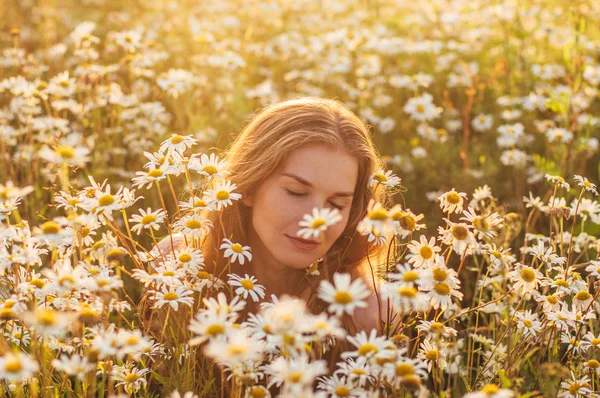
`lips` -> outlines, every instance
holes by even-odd
[[[300,238],[296,238],[285,235],[289,240],[292,245],[301,250],[306,251],[311,251],[318,247],[319,246],[319,242]]]

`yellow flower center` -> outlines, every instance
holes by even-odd
[[[416,111],[419,113],[424,113],[425,111],[425,107],[422,105],[417,105],[416,107]]]
[[[599,346],[600,344],[600,338],[595,338],[593,339],[592,339],[590,343],[595,346]]]
[[[520,276],[525,282],[530,283],[534,281],[535,279],[535,275],[534,271],[530,268],[523,268],[520,273]]]
[[[49,235],[54,234],[58,234],[62,229],[61,225],[56,222],[53,221],[49,221],[44,223],[41,227],[42,232]]]
[[[586,361],[586,364],[589,368],[596,369],[600,368],[600,362],[594,359],[593,359]]]
[[[242,288],[243,287],[247,290],[251,290],[254,288],[254,284],[251,280],[247,279],[245,279],[241,281]]]
[[[317,229],[326,224],[326,220],[322,218],[316,218],[312,221],[311,226],[312,229]]]
[[[439,268],[435,268],[432,273],[433,277],[433,279],[439,282],[442,282],[446,280],[448,276],[448,273],[444,269],[437,267]]]
[[[216,194],[216,196],[217,200],[221,201],[225,201],[225,200],[229,199],[230,195],[228,191],[222,190]]]
[[[420,389],[421,385],[421,380],[415,375],[407,375],[401,379],[400,385],[407,390],[412,391],[416,391]]]
[[[162,275],[168,277],[172,277],[176,275],[174,271],[166,271],[162,273]]]
[[[191,261],[192,257],[190,254],[186,253],[183,253],[179,255],[178,260],[181,262],[185,263]]]
[[[197,276],[200,279],[210,279],[210,274],[208,272],[204,271],[200,271]]]
[[[59,280],[58,279],[59,285],[64,286],[67,284],[73,284],[76,282],[74,277],[70,275],[67,275],[60,277]]]
[[[196,200],[194,203],[194,207],[201,208],[206,206],[206,202],[203,200]]]
[[[495,385],[491,384],[486,384],[480,391],[490,395],[495,394],[499,392],[499,388]]]
[[[584,181],[583,183],[585,186],[585,187],[589,188],[593,188],[593,184],[588,181]]]
[[[501,253],[499,251],[495,250],[496,251],[492,251],[491,254],[498,259],[502,258],[501,257]]]
[[[186,222],[185,226],[190,229],[197,229],[201,227],[201,225],[200,221],[193,219],[191,219]]]
[[[57,320],[55,311],[49,310],[41,310],[36,313],[36,319],[39,324],[46,326],[50,326],[55,324]]]
[[[135,336],[129,336],[126,340],[126,344],[131,345],[135,345],[139,343],[139,338]]]
[[[388,181],[388,179],[384,174],[380,173],[376,173],[373,177],[373,179],[379,182],[384,182]]]
[[[210,324],[206,329],[206,334],[207,334],[214,337],[223,333],[225,329],[224,328],[221,324]]]
[[[410,286],[401,286],[397,291],[398,295],[402,297],[409,298],[413,298],[417,295],[417,291],[414,287]]]
[[[171,143],[174,144],[179,144],[184,141],[184,137],[183,137],[179,135],[173,135],[175,136],[171,137]]]
[[[134,373],[129,373],[131,374],[126,375],[124,379],[125,381],[129,383],[133,383],[137,381],[140,377],[138,374]]]
[[[442,323],[438,322],[434,322],[430,325],[430,329],[432,332],[440,334],[444,332],[446,328]]]
[[[451,204],[454,205],[459,204],[461,200],[461,198],[459,194],[455,192],[451,192],[446,195],[446,201]]]
[[[20,372],[23,368],[23,366],[20,360],[16,359],[10,359],[5,363],[4,370],[8,373],[16,373]]]
[[[465,240],[468,236],[468,229],[465,227],[461,225],[456,225],[452,227],[452,233],[453,237],[457,240]]]
[[[548,301],[546,302],[550,302],[549,303],[554,305],[558,303],[558,299],[554,296],[547,296],[546,300]]]
[[[348,292],[344,291],[340,291],[336,293],[334,297],[334,301],[339,304],[348,304],[352,302],[352,297]]]
[[[383,208],[378,208],[380,209],[373,210],[369,212],[368,217],[370,220],[379,221],[383,221],[387,219],[388,217],[388,211]]]
[[[241,244],[235,243],[236,244],[232,244],[231,247],[232,250],[237,253],[243,253],[243,248]]]
[[[404,377],[405,376],[414,374],[414,368],[411,364],[407,363],[401,363],[396,366],[396,375],[400,377]]]
[[[434,287],[435,292],[440,295],[445,296],[449,295],[450,291],[450,287],[447,283],[443,282],[436,284]]]
[[[434,349],[427,351],[427,353],[425,355],[426,359],[432,361],[437,361],[440,357],[439,351],[435,349]]]
[[[421,247],[419,251],[420,256],[424,259],[427,260],[431,258],[433,254],[433,251],[431,247],[425,245]]]
[[[169,301],[173,300],[177,300],[179,297],[176,293],[172,292],[168,292],[164,294],[164,300],[169,300]]]
[[[531,321],[527,319],[523,320],[523,323],[525,327],[529,328],[533,325]]]
[[[344,386],[340,386],[336,388],[335,393],[337,396],[342,397],[346,397],[350,395],[350,390],[346,387]]]
[[[143,225],[147,225],[152,223],[156,221],[156,217],[155,216],[151,214],[147,214],[142,218],[141,222]]]
[[[32,279],[29,283],[37,288],[41,289],[42,288],[45,286],[45,282],[41,279],[37,278],[36,279]]]
[[[266,393],[264,389],[263,389],[259,387],[255,386],[250,390],[250,394],[252,398],[262,398],[266,397]]]
[[[218,172],[217,168],[213,165],[208,165],[204,167],[203,167],[202,171],[203,171],[209,175],[213,175],[217,173]]]
[[[406,213],[400,219],[400,226],[405,230],[410,231],[414,231],[416,227],[416,220],[410,214]]]
[[[157,178],[162,176],[163,175],[163,171],[160,169],[155,169],[150,171],[149,171],[147,175],[148,177]]]
[[[575,296],[576,301],[577,300],[584,301],[588,300],[591,296],[591,295],[588,291],[584,290],[580,290]]]
[[[369,343],[365,343],[367,344],[363,344],[358,350],[358,354],[361,356],[364,356],[370,353],[377,353],[378,351],[377,347],[373,344]]]
[[[403,275],[403,281],[406,282],[413,282],[419,279],[419,274],[415,271],[412,270],[407,272]]]
[[[75,152],[73,147],[69,146],[62,146],[62,145],[55,148],[55,152],[60,156],[65,159],[71,159],[75,156]]]
[[[472,224],[475,228],[481,231],[485,232],[490,230],[490,225],[486,218],[478,216],[473,219]]]
[[[104,206],[108,206],[114,203],[115,199],[113,195],[108,194],[101,196],[98,200],[99,206],[106,207]]]

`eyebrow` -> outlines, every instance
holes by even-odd
[[[313,186],[313,184],[306,180],[294,174],[290,173],[283,173],[280,175],[289,177],[294,179],[306,186],[311,187]],[[354,195],[354,192],[336,192],[332,195],[334,196],[351,197]]]

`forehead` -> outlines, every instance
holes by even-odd
[[[279,175],[286,173],[290,173],[298,176],[316,186],[329,189],[332,191],[345,191],[350,192],[354,191],[358,176],[358,160],[346,150],[339,148],[333,148],[325,145],[313,144],[300,147],[294,151],[289,155],[280,171]]]

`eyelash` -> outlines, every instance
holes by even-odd
[[[290,195],[299,197],[304,196],[306,196],[306,194],[293,191],[286,189],[286,190]],[[337,205],[332,202],[329,202],[332,206],[340,211],[343,211],[345,207],[346,206],[341,206]]]

